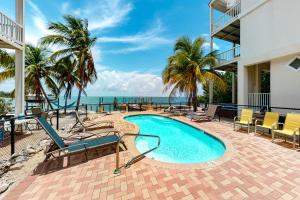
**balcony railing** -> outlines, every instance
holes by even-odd
[[[238,17],[241,12],[241,2],[239,1],[231,8],[218,19],[214,21],[213,20],[212,33],[213,34],[217,32],[224,27],[229,24],[233,22]]]
[[[3,38],[4,37],[11,42],[16,43],[19,45],[23,45],[24,40],[23,37],[23,27],[7,16],[0,12],[0,34]]]
[[[248,96],[248,105],[256,107],[261,107],[259,108],[265,107],[269,107],[270,105],[270,93],[249,93]]]
[[[218,63],[218,65],[222,65],[231,61],[232,61],[237,58],[240,57],[240,46],[237,46],[231,49],[221,53],[217,55]]]

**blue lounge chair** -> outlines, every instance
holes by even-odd
[[[70,157],[71,155],[76,153],[83,152],[85,153],[86,160],[88,159],[87,156],[87,151],[93,149],[101,147],[108,145],[112,145],[114,144],[118,145],[119,139],[120,141],[120,136],[117,134],[110,135],[97,138],[83,140],[79,140],[69,144],[65,144],[63,140],[52,127],[47,121],[44,117],[41,117],[37,119],[40,124],[42,127],[47,133],[59,148],[58,150],[47,153],[46,160],[50,157],[53,156],[55,159],[55,154],[58,153],[58,157],[64,156],[68,156],[68,165],[70,162]],[[124,144],[124,142],[122,142],[123,146],[126,148]]]

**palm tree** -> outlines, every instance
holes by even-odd
[[[55,33],[41,38],[42,44],[57,45],[62,49],[57,51],[52,54],[52,59],[67,57],[73,55],[76,59],[77,66],[76,64],[75,72],[79,80],[79,84],[77,85],[79,90],[76,109],[79,109],[81,95],[82,93],[89,83],[93,83],[97,78],[97,76],[92,54],[91,49],[95,44],[97,39],[96,37],[92,37],[88,29],[88,21],[68,15],[64,16],[65,23],[59,23],[61,22],[54,23],[50,23],[48,28]]]
[[[0,49],[0,70],[2,67],[2,70],[0,72],[0,84],[3,81],[10,79],[15,77],[15,56],[11,54],[7,53],[7,52]],[[14,96],[13,92],[15,91],[11,92],[11,96],[13,97]]]
[[[193,110],[197,112],[197,102],[198,84],[208,85],[209,81],[214,81],[217,87],[224,89],[226,88],[226,84],[222,79],[212,68],[216,63],[215,51],[205,55],[204,43],[205,45],[205,38],[200,37],[192,41],[187,37],[180,37],[175,44],[174,50],[174,54],[168,58],[168,63],[162,74],[163,83],[165,84],[165,91],[171,89],[170,97],[174,96],[178,93],[184,93],[189,99],[193,106]]]
[[[25,50],[25,90],[26,94],[35,94],[36,98],[41,99],[43,95],[52,109],[52,106],[44,88],[43,83],[44,83],[46,87],[52,94],[57,95],[59,91],[53,78],[53,73],[50,60],[49,59],[49,51],[44,46],[40,46],[26,45]],[[15,67],[14,56],[9,54],[5,51],[1,51],[0,54],[1,66],[4,70],[0,74],[0,82],[15,77]]]
[[[79,80],[75,72],[75,68],[77,64],[75,59],[72,57],[64,57],[64,58],[60,60],[55,64],[54,68],[56,81],[57,81],[59,90],[65,90],[64,99],[65,97],[65,112],[66,114],[67,103],[68,99],[70,99],[72,95],[72,91],[74,87],[74,86],[79,84]]]

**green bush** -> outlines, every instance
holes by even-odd
[[[0,98],[0,115],[6,114],[7,113],[11,111],[12,111],[11,102],[11,101],[3,99],[4,98]]]

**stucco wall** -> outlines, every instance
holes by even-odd
[[[287,56],[282,58],[275,59],[271,61],[271,69],[270,67],[271,76],[270,80],[271,84],[271,105],[278,107],[293,107],[300,108],[300,70],[296,70],[290,67],[289,66],[290,62],[296,57],[296,55]]]
[[[262,2],[266,2],[252,12],[247,14],[241,18],[241,60],[245,65],[249,65],[270,60],[282,56],[289,55],[300,52],[300,28],[299,24],[300,14],[299,10],[300,6],[300,0],[289,0],[288,2],[283,0],[242,0],[242,13],[246,12],[248,8],[250,8]]]

